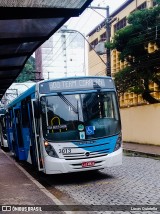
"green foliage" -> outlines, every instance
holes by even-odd
[[[35,73],[32,72],[35,72],[35,61],[34,57],[31,56],[27,61],[22,71],[19,75],[15,81],[16,82],[23,82],[31,80],[35,78]]]
[[[136,72],[131,70],[133,69],[129,66],[125,67],[122,71],[121,69],[118,73],[115,74],[115,80],[114,78],[116,85],[118,91],[121,95],[127,91],[128,91],[129,88],[133,88],[135,83],[133,82],[137,81],[136,78]]]
[[[128,17],[128,25],[116,32],[114,37],[111,42],[106,44],[106,47],[113,49],[117,49],[120,53],[119,57],[121,61],[126,61],[128,66],[122,70],[115,74],[115,83],[119,94],[126,92],[133,92],[137,94],[141,94],[144,99],[150,103],[155,103],[160,102],[151,96],[151,92],[152,92],[149,88],[149,83],[153,82],[157,83],[160,88],[160,49],[159,51],[160,45],[160,6],[158,6],[153,8],[141,10],[137,10]],[[158,48],[153,52],[149,54],[147,48],[149,43],[155,44]]]

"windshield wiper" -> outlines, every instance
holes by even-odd
[[[58,93],[58,96],[69,106],[70,106],[75,113],[78,114],[77,108],[63,95],[60,93]]]

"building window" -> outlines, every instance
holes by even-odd
[[[126,17],[124,17],[124,18],[117,22],[114,26],[114,32],[115,32],[121,29],[122,27],[123,29],[126,25],[127,24]]]
[[[96,39],[90,43],[89,50],[90,51],[95,48],[95,47],[98,43],[98,39]]]
[[[100,35],[100,41],[106,41],[106,32],[104,32],[104,33]]]
[[[143,3],[137,7],[137,10],[141,10],[146,8],[147,6],[146,2]]]

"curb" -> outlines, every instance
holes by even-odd
[[[158,158],[159,159],[160,158],[160,154],[156,154],[152,153],[143,152],[135,150],[127,149],[123,148],[124,155],[125,154],[131,154],[133,156],[141,156],[149,158],[151,157],[152,158]]]
[[[13,159],[9,156],[2,150],[1,150],[6,157],[19,169],[27,176],[27,178],[31,180],[44,194],[48,197],[57,205],[64,205],[60,200],[55,197],[57,196],[55,196],[51,193],[41,184],[26,171],[18,164],[16,163],[14,159]],[[63,210],[60,212],[64,212],[66,214],[73,214],[73,212],[71,211],[63,211]]]

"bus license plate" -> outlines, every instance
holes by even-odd
[[[94,161],[90,161],[88,162],[84,162],[82,163],[82,167],[88,167],[96,165],[95,164],[95,162]]]

